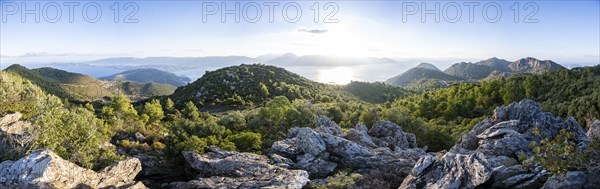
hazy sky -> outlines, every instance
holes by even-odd
[[[562,63],[598,64],[600,47],[600,4],[598,0],[584,1],[536,1],[529,4],[525,1],[391,1],[347,1],[328,3],[330,1],[286,1],[277,3],[272,1],[239,1],[240,23],[236,22],[233,14],[225,14],[225,24],[221,19],[223,9],[235,9],[235,1],[134,1],[130,5],[123,1],[2,1],[0,29],[0,61],[4,64],[22,61],[42,62],[80,60],[124,56],[142,57],[157,56],[200,56],[233,55],[257,56],[263,54],[293,52],[300,55],[319,54],[342,56],[360,56],[389,57],[401,59],[424,59],[474,61],[491,57],[497,57],[512,60],[528,56],[553,60]],[[439,4],[437,15],[441,17],[439,23],[435,21],[436,14],[426,14],[423,24],[421,11],[434,9]],[[35,9],[36,3],[40,5],[38,14],[22,14],[24,9]],[[138,23],[122,23],[130,13],[134,13],[130,20]],[[101,17],[95,21],[96,9],[102,10]],[[327,21],[336,23],[323,23],[329,13],[336,13]],[[295,21],[297,8],[301,9],[301,17]],[[40,23],[35,23],[35,16],[40,16]],[[260,6],[260,18],[256,17],[257,11]],[[496,21],[497,10],[502,12]],[[113,22],[118,14],[118,23]],[[269,21],[272,12],[273,23]],[[320,11],[315,17],[315,9]],[[25,16],[24,24],[21,16]],[[69,14],[72,7],[73,15]],[[460,17],[456,16],[459,9]]]

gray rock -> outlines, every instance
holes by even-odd
[[[343,136],[344,134],[341,127],[331,120],[325,117],[318,117],[316,123],[316,125],[315,129],[317,132],[330,134],[336,136]]]
[[[31,123],[27,122],[19,121],[19,120],[22,116],[22,114],[17,112],[18,113],[9,114],[1,118],[0,119],[0,136],[5,135],[23,135],[31,129],[32,127]]]
[[[380,146],[385,147],[389,147],[390,149],[394,149],[398,147],[402,149],[417,148],[416,139],[415,134],[408,133],[404,133],[400,127],[392,122],[378,120],[369,131],[369,135],[373,137],[373,141]]]
[[[482,153],[475,153],[468,155],[449,152],[444,155],[435,161],[431,161],[431,156],[425,157],[416,164],[410,176],[405,179],[400,188],[429,188],[433,189],[442,188],[474,188],[486,182],[492,176],[492,170],[485,157]]]
[[[370,148],[377,148],[378,146],[373,142],[371,138],[367,133],[367,132],[357,129],[350,129],[348,134],[346,136],[347,139],[354,142],[358,143],[360,145]]]
[[[144,142],[146,138],[144,135],[138,132],[137,131],[134,135],[136,141],[140,142]]]
[[[163,168],[159,166],[159,161],[157,157],[148,155],[143,153],[140,153],[134,156],[134,157],[140,160],[142,168],[142,170],[140,174],[144,176],[149,176],[165,174],[163,172]]]
[[[187,182],[177,182],[171,183],[166,187],[175,188],[262,188],[266,187],[277,188],[301,188],[309,182],[308,173],[303,170],[291,170],[273,165],[269,164],[269,158],[265,156],[249,153],[240,153],[227,151],[211,146],[210,152],[202,154],[198,154],[191,152],[182,152],[183,156],[191,167],[199,173],[198,178]]]
[[[285,157],[294,161],[292,167],[294,168],[306,170],[312,178],[323,178],[329,175],[339,168],[352,168],[354,172],[367,173],[374,171],[388,171],[393,172],[402,177],[408,174],[418,159],[427,153],[421,149],[411,147],[416,147],[415,141],[410,139],[412,134],[402,132],[400,127],[390,122],[377,122],[376,129],[371,131],[379,137],[371,136],[370,133],[362,123],[355,129],[351,129],[347,135],[343,135],[339,126],[333,122],[325,118],[319,118],[316,129],[306,128],[294,128],[289,131],[286,139],[274,143],[270,150],[269,154],[275,154]],[[380,144],[386,145],[379,145],[373,140],[378,140]],[[278,156],[270,155],[272,157]]]
[[[600,140],[600,120],[594,120],[589,126],[587,133],[587,136],[591,139],[595,137],[596,138]]]
[[[539,103],[526,99],[520,102],[496,108],[491,119],[487,119],[475,125],[472,130],[463,136],[448,153],[431,162],[431,157],[423,157],[413,169],[410,175],[403,182],[402,187],[407,188],[473,188],[478,187],[509,188],[540,188],[551,174],[539,167],[532,171],[523,168],[518,160],[519,154],[532,155],[531,149],[527,146],[534,141],[539,141],[543,138],[554,138],[563,129],[574,134],[575,141],[584,144],[589,140],[581,128],[572,117],[566,120],[542,111]],[[539,130],[539,135],[534,134],[534,130]]]
[[[580,188],[584,188],[584,186],[587,182],[587,176],[584,172],[578,171],[576,172],[569,172],[564,176],[558,176],[556,175],[549,178],[543,186],[542,188],[545,189],[567,189]]]
[[[38,150],[16,161],[7,161],[0,163],[0,187],[19,188],[72,188],[84,186],[94,188],[119,187],[146,188],[143,184],[137,183],[133,180],[137,174],[141,171],[141,162],[136,158],[132,158],[118,162],[97,172],[87,169],[78,166],[61,158],[51,151],[47,150]]]
[[[283,157],[296,161],[289,164],[293,168],[306,170],[310,173],[311,177],[323,177],[334,171],[337,165],[325,159],[329,156],[325,142],[321,136],[315,131],[309,128],[292,128],[288,133],[288,139],[277,141],[272,145],[271,150],[278,153],[270,153],[269,156],[278,158]],[[320,121],[326,123],[330,122]]]

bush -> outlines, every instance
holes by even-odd
[[[166,146],[166,145],[158,141],[156,141],[152,143],[151,147],[156,150],[162,150],[167,147]]]
[[[136,141],[132,141],[134,142],[127,140],[121,140],[119,144],[123,147],[129,149],[137,149],[143,152],[147,152],[152,150],[152,149],[148,144],[144,143],[140,143]]]
[[[263,140],[262,144],[264,148],[270,147],[273,142],[285,138],[286,135],[289,129],[293,127],[314,127],[316,120],[316,115],[308,108],[309,104],[305,101],[296,100],[292,103],[284,96],[278,96],[267,103],[265,107],[259,109],[248,116],[249,120],[247,126],[253,131],[261,134]]]
[[[38,106],[42,113],[33,119],[34,124],[33,135],[35,138],[34,149],[48,148],[65,159],[87,168],[99,168],[113,162],[113,157],[118,157],[113,150],[100,148],[99,144],[109,141],[113,133],[102,121],[96,118],[94,113],[84,108],[76,107],[72,109],[65,109],[60,99],[50,95],[45,98],[40,99]]]
[[[246,121],[244,115],[239,111],[233,111],[225,116],[224,116],[219,119],[218,124],[224,126],[232,131],[237,132],[244,130],[246,127]]]
[[[227,141],[233,142],[238,150],[244,152],[255,152],[260,151],[262,143],[262,138],[260,134],[259,133],[249,132],[241,132],[227,137]]]
[[[351,174],[345,171],[340,171],[334,175],[327,178],[327,183],[322,185],[312,185],[308,186],[311,188],[318,189],[345,189],[353,187],[358,180],[362,179],[362,175],[355,173],[351,173]]]
[[[178,152],[185,151],[191,151],[197,153],[203,153],[207,146],[207,144],[206,139],[202,139],[197,137],[198,136],[193,136],[188,139],[180,143],[176,144],[176,147]]]
[[[584,169],[586,162],[590,159],[582,151],[578,151],[578,145],[574,142],[573,134],[562,129],[558,135],[551,140],[547,138],[542,139],[539,143],[534,141],[530,145],[533,152],[533,158],[523,162],[527,165],[538,164],[543,168],[555,174],[563,176],[569,171],[580,170]],[[539,136],[540,130],[535,129],[533,133]]]

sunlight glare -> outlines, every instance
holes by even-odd
[[[321,69],[317,72],[319,72],[319,81],[323,83],[333,84],[337,84],[341,85],[350,83],[353,79],[353,70],[349,68],[343,67],[334,67],[336,68],[328,69]]]

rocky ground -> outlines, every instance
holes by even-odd
[[[523,160],[518,154],[524,154],[530,158],[533,150],[527,146],[532,142],[539,141],[543,138],[554,138],[563,129],[574,134],[575,142],[583,148],[590,140],[591,135],[598,133],[599,122],[594,123],[587,135],[573,118],[565,120],[542,111],[539,104],[530,100],[524,100],[518,103],[513,103],[508,106],[496,108],[493,116],[475,125],[473,129],[462,137],[449,152],[423,156],[414,167],[410,174],[403,182],[400,188],[513,188],[600,188],[599,167],[591,167],[586,171],[570,172],[564,177],[554,176],[540,166],[529,168],[522,165]]]
[[[96,172],[80,167],[61,158],[49,150],[38,150],[16,161],[5,161],[0,164],[0,188],[144,188],[148,187],[159,188],[302,188],[309,183],[323,183],[328,181],[323,179],[339,170],[348,170],[365,175],[381,172],[392,173],[386,180],[394,188],[454,188],[600,188],[600,167],[590,166],[582,171],[569,172],[564,176],[556,176],[539,166],[529,167],[522,165],[533,154],[529,143],[557,136],[561,129],[571,132],[580,148],[586,148],[593,136],[600,137],[600,121],[594,122],[587,133],[571,118],[565,120],[542,111],[539,104],[528,99],[502,107],[498,107],[492,117],[477,124],[447,152],[427,153],[417,146],[415,135],[401,131],[401,127],[390,122],[379,121],[369,130],[363,124],[344,132],[340,126],[326,118],[318,118],[315,128],[292,128],[285,139],[275,142],[265,155],[227,151],[211,146],[206,154],[183,152],[186,170],[160,169],[164,166],[153,157],[143,154],[138,154]],[[31,125],[19,120],[21,114],[9,114],[0,119],[0,145],[5,145],[7,137],[20,137]],[[184,175],[179,181],[154,179],[170,175]],[[370,188],[382,188],[370,184]]]

